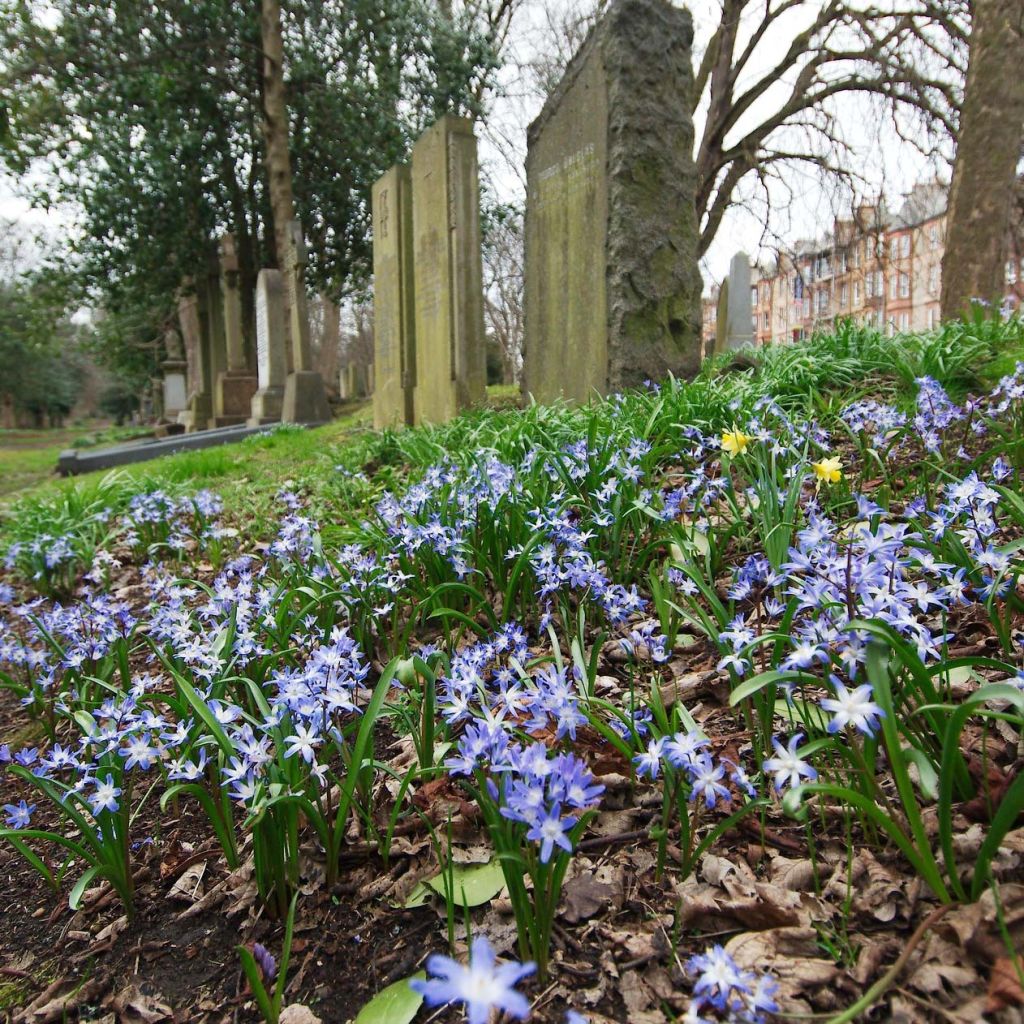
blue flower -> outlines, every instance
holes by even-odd
[[[468,967],[449,957],[437,954],[432,955],[427,962],[427,971],[436,976],[427,980],[414,979],[409,982],[411,988],[422,995],[429,1007],[453,1003],[465,1003],[468,1024],[487,1024],[494,1011],[500,1011],[522,1021],[529,1015],[529,1003],[525,996],[514,989],[515,984],[535,971],[535,964],[531,962],[523,964],[512,962],[497,965],[495,953],[488,939],[481,935],[473,940]]]
[[[766,759],[763,763],[764,771],[775,773],[775,789],[780,792],[785,787],[792,787],[800,784],[802,776],[813,782],[817,777],[817,771],[807,762],[798,756],[798,746],[803,737],[803,733],[796,733],[785,748],[775,737],[772,741],[777,757]]]
[[[561,818],[561,805],[556,804],[548,811],[546,816],[539,816],[527,834],[527,838],[541,843],[540,859],[542,863],[546,863],[550,860],[555,844],[571,854],[572,850],[572,844],[566,833],[577,823],[578,819],[574,817]]]
[[[17,805],[11,804],[4,805],[3,809],[7,815],[6,820],[8,826],[14,829],[19,829],[27,827],[30,823],[31,815],[35,809],[35,805],[28,805],[23,798]]]
[[[835,734],[850,725],[869,737],[874,737],[879,718],[884,716],[884,711],[875,703],[871,701],[872,689],[871,684],[864,684],[849,692],[838,677],[831,674],[830,678],[836,693],[836,698],[823,699],[820,703],[823,709],[834,714],[827,727],[827,732]]]

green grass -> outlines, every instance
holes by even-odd
[[[107,444],[114,444],[147,432],[138,428],[79,428],[39,430],[0,430],[0,500],[32,488],[55,475],[57,460],[61,452],[70,448],[85,449]]]
[[[365,402],[328,425],[313,430],[281,429],[231,445],[174,455],[107,473],[86,474],[68,482],[49,478],[58,452],[69,444],[69,431],[42,444],[37,431],[35,447],[0,446],[0,542],[47,531],[58,535],[82,512],[104,501],[117,513],[134,494],[162,487],[184,493],[209,488],[220,494],[236,525],[262,536],[261,526],[280,517],[275,495],[284,487],[302,492],[327,537],[347,519],[360,517],[383,488],[400,488],[406,478],[447,457],[463,460],[492,452],[513,460],[538,443],[554,448],[590,435],[592,444],[602,445],[625,431],[643,432],[652,443],[674,444],[685,422],[715,430],[768,395],[792,412],[827,419],[849,401],[864,396],[910,404],[917,376],[932,375],[956,396],[997,379],[1024,356],[1024,322],[975,321],[947,324],[938,332],[889,338],[872,329],[848,322],[805,343],[746,351],[738,364],[734,357],[710,359],[694,381],[668,390],[663,397],[641,392],[611,403],[596,401],[583,408],[561,404],[520,408],[518,390],[507,385],[488,388],[488,408],[474,410],[443,426],[380,432],[372,430],[370,404]]]

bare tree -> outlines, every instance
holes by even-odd
[[[745,0],[720,0],[706,44],[695,63],[692,108],[696,129],[697,212],[700,225],[700,255],[707,251],[730,208],[744,201],[740,185],[755,184],[767,199],[773,186],[788,180],[801,165],[843,180],[852,189],[858,184],[854,155],[844,136],[837,99],[857,95],[878,101],[901,137],[930,153],[955,134],[967,52],[970,0]],[[533,61],[534,79],[542,89],[556,80],[570,53],[606,6],[606,0],[573,0],[568,15],[548,20],[561,31]]]
[[[487,331],[497,342],[501,354],[504,382],[518,385],[522,366],[522,347],[524,328],[523,287],[523,246],[524,240],[522,210],[503,208],[500,215],[489,223],[483,247],[484,303],[485,324]]]
[[[1024,140],[1024,79],[1020,64],[1024,46],[1024,0],[974,0],[973,21],[965,96],[961,116],[957,154],[949,200],[946,245],[942,266],[942,315],[947,318],[962,314],[974,298],[997,304],[1004,293],[1004,262],[1008,255],[1008,232],[1001,229],[1014,219],[1016,203],[1016,174]]]

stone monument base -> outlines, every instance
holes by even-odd
[[[215,407],[217,411],[215,422],[216,427],[238,425],[246,422],[250,415],[252,399],[257,389],[257,382],[255,376],[243,371],[226,371],[218,376],[215,397]]]
[[[252,397],[250,418],[246,421],[248,426],[253,427],[281,422],[284,397],[284,388],[278,385],[259,389]]]
[[[288,375],[285,385],[281,421],[289,423],[297,423],[307,425],[317,425],[331,421],[332,417],[323,381],[319,373],[314,371],[296,371]]]

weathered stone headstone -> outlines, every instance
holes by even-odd
[[[374,424],[378,429],[414,423],[413,390],[415,382],[415,357],[412,210],[412,188],[409,167],[396,164],[375,183],[372,192],[374,282],[374,355],[379,381],[374,390]]]
[[[257,380],[247,364],[242,324],[242,311],[239,278],[239,267],[234,235],[228,234],[222,237],[220,244],[220,280],[226,355],[226,368],[218,375],[214,396],[215,421],[217,426],[229,426],[245,422],[250,413],[251,401],[257,387]]]
[[[210,370],[210,355],[206,328],[207,320],[205,279],[198,284],[190,280],[183,283],[183,289],[178,301],[178,314],[181,333],[185,347],[188,370],[188,407],[179,413],[178,420],[189,431],[205,430],[211,425],[213,413],[213,403]]]
[[[735,349],[753,343],[753,312],[751,288],[751,273],[749,256],[743,251],[736,253],[730,263],[728,294],[728,331],[727,344],[729,349]]]
[[[528,132],[525,279],[524,391],[545,402],[562,396],[582,402],[595,391],[605,394],[673,373],[692,374],[700,366],[700,279],[698,266],[693,149],[691,45],[694,31],[689,13],[662,0],[615,0],[587,39]]]
[[[728,277],[720,284],[716,307],[715,341],[714,354],[719,354],[728,350],[729,324],[728,320],[729,308],[729,281]]]
[[[186,375],[187,363],[180,336],[175,328],[169,328],[164,335],[166,357],[161,363],[162,375],[162,415],[164,419],[175,421],[179,413],[187,408],[188,402]]]
[[[411,171],[414,271],[415,375],[413,409],[415,422],[444,423],[464,409],[482,402],[485,396],[485,355],[477,145],[471,121],[446,114],[419,139],[412,151]]]
[[[371,394],[369,382],[369,367],[364,364],[349,363],[343,371],[345,382],[343,391],[344,397],[348,399],[359,398],[364,398]]]
[[[274,269],[263,269],[258,273],[255,306],[257,349],[257,367],[259,388],[251,401],[251,414],[247,425],[256,426],[281,421],[286,373],[286,338],[284,314],[284,292],[281,272]]]
[[[209,370],[207,381],[213,395],[213,419],[209,426],[216,426],[217,406],[217,384],[227,368],[227,358],[224,311],[221,292],[221,274],[219,258],[212,254],[208,261],[205,283],[206,289],[203,302],[200,306],[200,324],[204,339],[204,349],[207,354]]]
[[[284,280],[288,295],[289,321],[293,369],[286,378],[281,421],[311,425],[324,423],[332,419],[322,376],[312,368],[312,355],[305,284],[306,250],[301,226],[297,220],[288,224],[288,240],[284,271]]]

